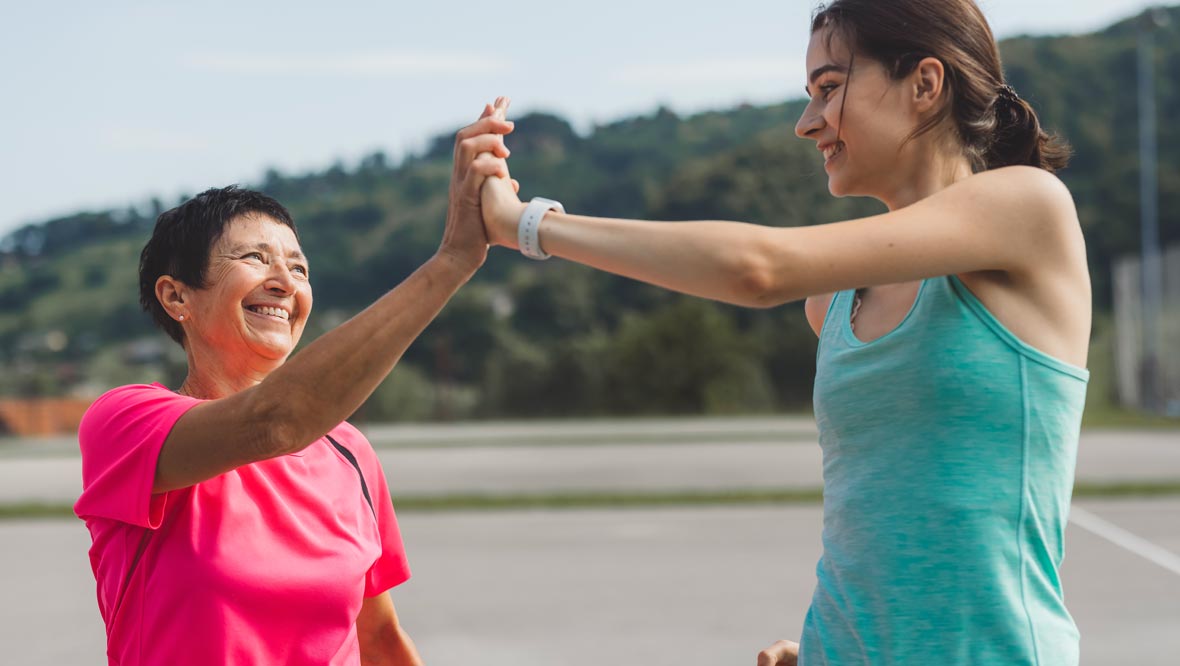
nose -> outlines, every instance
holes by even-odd
[[[274,294],[286,296],[294,293],[295,289],[295,282],[288,267],[284,262],[278,261],[270,263],[270,269],[263,287],[268,291]]]
[[[804,139],[815,139],[815,134],[824,127],[825,123],[822,114],[817,111],[813,102],[810,102],[806,107],[803,112],[795,127],[795,132],[798,137]]]

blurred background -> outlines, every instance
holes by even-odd
[[[0,609],[14,640],[62,619],[61,608],[41,601],[34,584],[57,585],[89,632],[80,643],[35,649],[21,663],[97,663],[103,644],[79,524],[61,528],[78,484],[74,427],[91,399],[115,384],[156,381],[177,387],[185,374],[184,357],[137,306],[136,259],[159,213],[207,187],[238,183],[274,195],[294,212],[311,265],[316,307],[304,343],[343,321],[412,272],[436,249],[445,213],[453,133],[500,93],[513,97],[512,167],[525,196],[553,196],[578,213],[660,219],[734,219],[781,226],[823,223],[880,211],[877,202],[830,198],[820,158],[792,129],[802,109],[810,2],[643,3],[602,0],[591,5],[512,0],[500,3],[147,3],[9,3],[0,9],[0,184],[0,517],[9,572],[59,552],[78,576],[7,574],[30,594]],[[592,551],[594,562],[645,561],[651,566],[532,586],[555,594],[546,602],[522,596],[529,620],[496,619],[498,606],[486,600],[468,607],[467,626],[521,631],[521,639],[474,639],[437,610],[438,623],[424,622],[427,657],[498,645],[485,663],[602,663],[609,650],[569,658],[557,645],[608,630],[637,636],[614,661],[631,662],[685,636],[650,620],[680,598],[686,626],[708,611],[713,634],[730,639],[703,648],[701,660],[751,662],[757,648],[798,631],[818,550],[819,457],[810,410],[816,341],[798,304],[757,312],[684,297],[555,260],[539,264],[497,249],[356,416],[380,450],[401,508],[411,512],[410,552],[461,598],[489,579],[457,581],[454,572],[492,565],[456,553],[497,553],[527,576]],[[1085,606],[1078,616],[1099,655],[1125,658],[1132,642],[1141,663],[1161,663],[1179,639],[1162,630],[1180,616],[1180,267],[1180,7],[1154,8],[1141,0],[980,1],[1000,40],[1008,80],[1077,151],[1062,176],[1073,193],[1087,240],[1096,312],[1077,497],[1091,501],[1072,544],[1092,542],[1074,572]],[[676,561],[693,582],[705,568],[744,572],[743,581],[686,591],[686,579],[669,579],[626,617],[614,616],[643,584],[632,580],[613,598],[593,582],[674,575]],[[589,618],[584,637],[574,621],[539,638],[520,627],[564,616]],[[1111,590],[1097,585],[1113,565],[1138,570],[1145,578]],[[542,513],[466,514],[487,509],[581,508],[580,518]],[[407,602],[429,618],[437,587],[420,587]],[[671,513],[619,512],[659,504]],[[712,533],[740,544],[720,551]],[[495,588],[486,599],[519,593]]]
[[[498,93],[514,96],[513,171],[528,195],[554,196],[579,213],[663,219],[737,219],[772,225],[807,225],[876,212],[876,201],[832,199],[813,146],[792,136],[801,105],[810,4],[741,1],[727,4],[724,21],[710,9],[605,2],[588,13],[537,2],[505,3],[492,14],[477,5],[263,5],[130,3],[60,9],[34,3],[8,9],[0,31],[0,61],[8,91],[3,111],[0,222],[0,394],[8,399],[92,397],[111,385],[151,379],[177,386],[184,372],[181,351],[154,330],[135,302],[136,257],[158,213],[206,187],[240,183],[276,196],[296,214],[310,259],[317,304],[307,341],[351,315],[411,272],[435,250],[443,221],[452,135]],[[595,415],[772,413],[809,408],[815,343],[797,305],[757,313],[690,299],[555,261],[538,265],[498,249],[357,417],[380,421]],[[1180,415],[1180,354],[1161,352],[1180,347],[1180,270],[1175,250],[1159,272],[1164,287],[1141,298],[1142,191],[1139,53],[1144,31],[1137,2],[991,2],[982,3],[1000,36],[1008,78],[1077,152],[1064,177],[1075,196],[1088,242],[1096,310],[1090,395],[1092,419],[1124,406]],[[1157,188],[1155,248],[1180,244],[1180,15],[1171,8],[1151,30]],[[0,411],[0,427],[23,433],[22,416],[11,405]]]

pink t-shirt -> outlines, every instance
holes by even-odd
[[[88,410],[79,428],[83,465],[83,491],[74,509],[92,534],[91,563],[97,582],[98,604],[107,629],[109,663],[122,665],[297,664],[360,664],[355,621],[363,601],[407,580],[409,571],[394,511],[380,464],[364,435],[345,422],[329,433],[358,459],[373,501],[373,512],[365,501],[356,469],[324,438],[300,452],[248,465],[191,487],[155,495],[151,493],[159,449],[178,418],[199,402],[157,384],[124,386],[105,393]]]

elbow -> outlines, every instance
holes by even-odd
[[[245,403],[243,421],[249,424],[244,443],[250,456],[258,460],[264,460],[300,451],[313,439],[305,434],[300,416],[292,407],[292,402],[277,392],[271,391],[264,381],[262,384],[249,390],[249,396]]]
[[[768,308],[781,305],[791,300],[787,287],[791,282],[782,265],[772,259],[767,252],[749,252],[739,260],[740,264],[734,273],[736,278],[732,287],[735,295],[734,302],[745,307],[758,308]]]
[[[774,284],[773,277],[766,271],[754,268],[741,271],[734,287],[735,297],[734,302],[745,307],[758,308],[769,308],[777,304],[774,295]]]

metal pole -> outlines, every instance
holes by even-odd
[[[1138,67],[1140,170],[1142,300],[1144,333],[1144,354],[1141,378],[1143,385],[1143,407],[1155,412],[1161,410],[1160,372],[1159,359],[1160,347],[1159,314],[1162,307],[1162,280],[1158,218],[1157,145],[1154,61],[1154,30],[1163,24],[1163,16],[1159,9],[1151,8],[1145,11],[1139,23],[1138,40]]]

